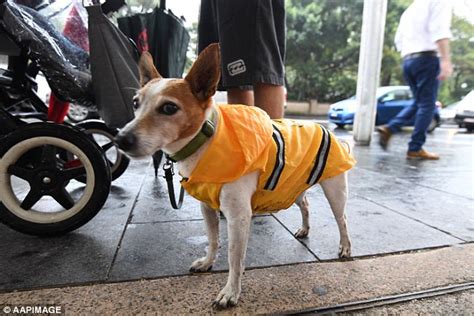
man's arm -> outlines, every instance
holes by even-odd
[[[452,4],[450,0],[432,0],[430,3],[430,19],[428,24],[428,28],[432,40],[436,43],[440,57],[440,73],[438,77],[439,80],[444,80],[451,76],[453,69],[450,56],[450,47],[449,42],[452,35],[450,30],[452,14]]]
[[[438,77],[439,80],[444,80],[451,76],[453,72],[453,67],[451,62],[449,38],[445,38],[437,41],[436,42],[436,43],[438,47],[438,51],[440,54],[440,73]]]

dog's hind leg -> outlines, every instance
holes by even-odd
[[[204,272],[210,270],[216,258],[219,245],[219,212],[210,208],[205,204],[201,202],[201,211],[204,218],[209,245],[206,256],[199,259],[193,262],[190,268],[190,272]]]
[[[339,257],[349,257],[351,254],[351,243],[347,227],[347,223],[345,213],[345,208],[348,194],[347,183],[347,173],[346,172],[328,179],[326,179],[320,183],[326,197],[327,198],[335,218],[339,229],[340,237]]]
[[[308,236],[310,227],[309,224],[309,205],[308,200],[306,196],[306,191],[305,191],[297,198],[296,203],[298,206],[301,212],[302,218],[302,227],[298,229],[294,235],[297,238],[305,238]]]

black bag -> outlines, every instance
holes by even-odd
[[[160,0],[160,7],[155,8],[151,13],[138,14],[128,17],[124,17],[117,20],[120,30],[135,41],[140,52],[146,51],[150,52],[153,57],[155,65],[162,76],[170,78],[178,78],[182,76],[186,61],[186,54],[190,36],[185,27],[182,19],[174,15],[170,10],[166,10],[165,5],[165,0]]]
[[[91,72],[93,80],[93,89],[99,113],[108,126],[116,128],[122,127],[134,118],[133,103],[133,97],[139,88],[139,76],[137,60],[137,56],[132,45],[127,37],[118,30],[108,19],[102,12],[100,5],[95,5],[86,8],[89,15],[89,32]]]

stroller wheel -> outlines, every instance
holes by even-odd
[[[118,134],[118,129],[109,128],[104,122],[97,120],[88,120],[75,125],[85,130],[84,131],[85,133],[92,136],[95,142],[102,148],[110,166],[112,178],[113,181],[120,177],[125,171],[129,165],[130,159],[120,151],[114,141],[114,137]],[[82,181],[86,180],[81,177],[76,180]]]
[[[107,162],[100,147],[80,131],[72,127],[50,123],[32,123],[19,128],[6,136],[0,146],[0,221],[18,231],[28,234],[42,236],[61,235],[82,226],[94,217],[102,207],[108,196],[111,182],[110,173]],[[69,157],[75,158],[65,160],[61,158],[63,152],[67,152]],[[77,177],[84,177],[84,183],[77,181]]]

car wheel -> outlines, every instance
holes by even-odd
[[[67,116],[69,120],[75,123],[80,122],[89,118],[89,109],[85,106],[78,104],[71,103],[69,106],[69,110]]]
[[[343,129],[344,128],[346,124],[336,124],[337,127]]]
[[[432,133],[438,126],[438,119],[437,121],[434,117],[431,121],[429,126],[428,127],[428,133]]]

